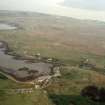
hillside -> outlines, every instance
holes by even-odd
[[[3,23],[12,25],[17,27],[17,29],[11,30],[0,30],[0,40],[3,41],[7,42],[9,46],[12,50],[12,52],[22,56],[35,56],[38,52],[43,57],[48,57],[57,59],[63,63],[64,64],[61,68],[61,72],[62,76],[59,78],[55,78],[51,80],[51,84],[49,84],[49,86],[44,89],[34,89],[34,92],[31,94],[20,94],[13,92],[11,92],[11,89],[29,88],[33,88],[34,87],[29,85],[23,84],[19,84],[12,81],[6,78],[5,79],[3,75],[0,75],[0,105],[56,105],[72,105],[72,101],[74,105],[104,105],[105,103],[99,103],[91,101],[88,99],[81,96],[80,95],[81,90],[85,87],[89,85],[94,85],[100,87],[105,87],[105,74],[104,76],[105,70],[105,58],[104,60],[105,54],[105,23],[103,22],[87,20],[78,20],[71,18],[57,16],[31,12],[5,11],[0,11],[0,23]],[[88,59],[88,64],[96,67],[88,67],[83,65],[83,68],[82,69],[79,65],[81,64],[82,60],[84,60],[83,64]]]

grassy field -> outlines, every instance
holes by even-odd
[[[58,78],[54,78],[51,82],[52,82],[47,88],[38,90],[34,89],[34,92],[30,94],[23,94],[8,92],[11,89],[28,88],[32,87],[33,89],[33,86],[21,84],[18,84],[0,75],[0,105],[105,105],[105,103],[97,103],[93,102],[88,99],[81,96],[80,95],[81,90],[85,87],[89,85],[94,85],[100,87],[105,87],[105,75],[101,73],[101,69],[98,70],[98,72],[94,70],[89,70],[85,68],[81,69],[77,66],[83,58],[87,58],[94,64],[98,67],[103,69],[103,73],[104,72],[105,60],[105,53],[104,55],[105,49],[105,35],[104,37],[105,29],[105,23],[93,21],[88,21],[77,20],[70,18],[54,16],[45,15],[36,13],[31,13],[9,12],[3,12],[0,16],[0,22],[6,22],[10,24],[14,24],[18,26],[18,29],[14,30],[4,30],[0,31],[0,40],[6,41],[9,45],[9,46],[13,51],[14,52],[21,55],[33,56],[38,53],[45,57],[51,57],[56,58],[63,62],[66,65],[61,69],[62,77]]]
[[[52,84],[47,87],[48,88],[42,89],[34,89],[33,93],[24,93],[26,94],[16,93],[15,92],[13,93],[9,90],[12,89],[30,88],[34,87],[29,85],[18,84],[10,80],[6,79],[0,79],[0,84],[1,82],[0,89],[0,105],[36,105],[71,105],[69,104],[78,105],[104,105],[105,103],[100,103],[94,102],[88,99],[81,96],[80,95],[81,90],[85,87],[89,85],[94,85],[99,87],[103,86],[104,88],[105,80],[105,76],[93,71],[86,70],[75,68],[65,67],[67,68],[62,68],[62,77],[58,78],[54,78],[52,81]]]

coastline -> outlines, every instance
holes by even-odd
[[[44,79],[41,80],[44,81],[48,75],[48,79],[50,77],[55,77],[59,75],[56,75],[56,73],[55,68],[60,66],[62,64],[56,64],[55,62],[55,65],[53,61],[53,63],[48,61],[49,58],[47,58],[46,57],[45,61],[42,60],[43,58],[37,61],[40,62],[42,62],[47,63],[45,62],[52,64],[52,67],[50,69],[50,73],[46,75],[42,74],[43,73],[37,74],[39,75],[32,73],[35,75],[30,75],[22,78],[21,76],[21,78],[16,75],[14,75],[13,70],[5,67],[0,66],[0,73],[1,73],[7,77],[8,78],[14,81],[19,83],[23,83],[28,84],[26,83],[31,84],[36,84],[34,83],[36,79],[37,81],[40,80],[40,77]],[[9,53],[12,52],[11,48],[10,50],[8,44],[6,42],[2,41],[0,41],[0,48],[3,48],[1,49],[5,48],[4,49],[3,52],[7,55],[9,55],[13,57],[13,59],[17,60],[21,60],[31,63],[36,62],[36,59],[34,58],[23,57],[16,54]],[[22,68],[24,70],[27,68]],[[21,69],[20,71],[22,71]],[[47,59],[47,61],[46,60]]]

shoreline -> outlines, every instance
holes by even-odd
[[[16,82],[23,83],[27,83],[34,84],[34,81],[41,77],[43,77],[43,78],[47,76],[52,76],[53,77],[54,75],[54,78],[56,74],[54,70],[55,68],[60,66],[62,64],[57,64],[53,62],[53,60],[52,61],[48,61],[49,58],[43,59],[43,57],[39,60],[40,59],[36,59],[33,57],[34,58],[27,57],[23,56],[25,57],[15,54],[17,53],[12,53],[12,51],[9,47],[7,43],[4,41],[0,41],[0,47],[1,49],[4,48],[3,53],[7,55],[9,55],[13,57],[12,59],[23,61],[29,63],[36,63],[40,62],[52,64],[52,67],[50,69],[50,73],[48,74],[47,75],[42,73],[38,74],[32,73],[35,75],[31,75],[24,77],[20,77],[20,78],[16,75],[13,73],[13,70],[5,67],[0,66],[0,73],[1,73],[7,77],[8,78]],[[22,68],[24,70],[27,68]],[[55,58],[54,60],[57,61]],[[29,68],[28,70],[30,70]],[[19,69],[18,70],[19,72]]]

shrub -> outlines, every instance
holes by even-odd
[[[89,86],[85,87],[81,92],[81,95],[85,97],[89,97],[91,100],[98,101],[99,99],[99,92],[97,87],[95,86]]]

